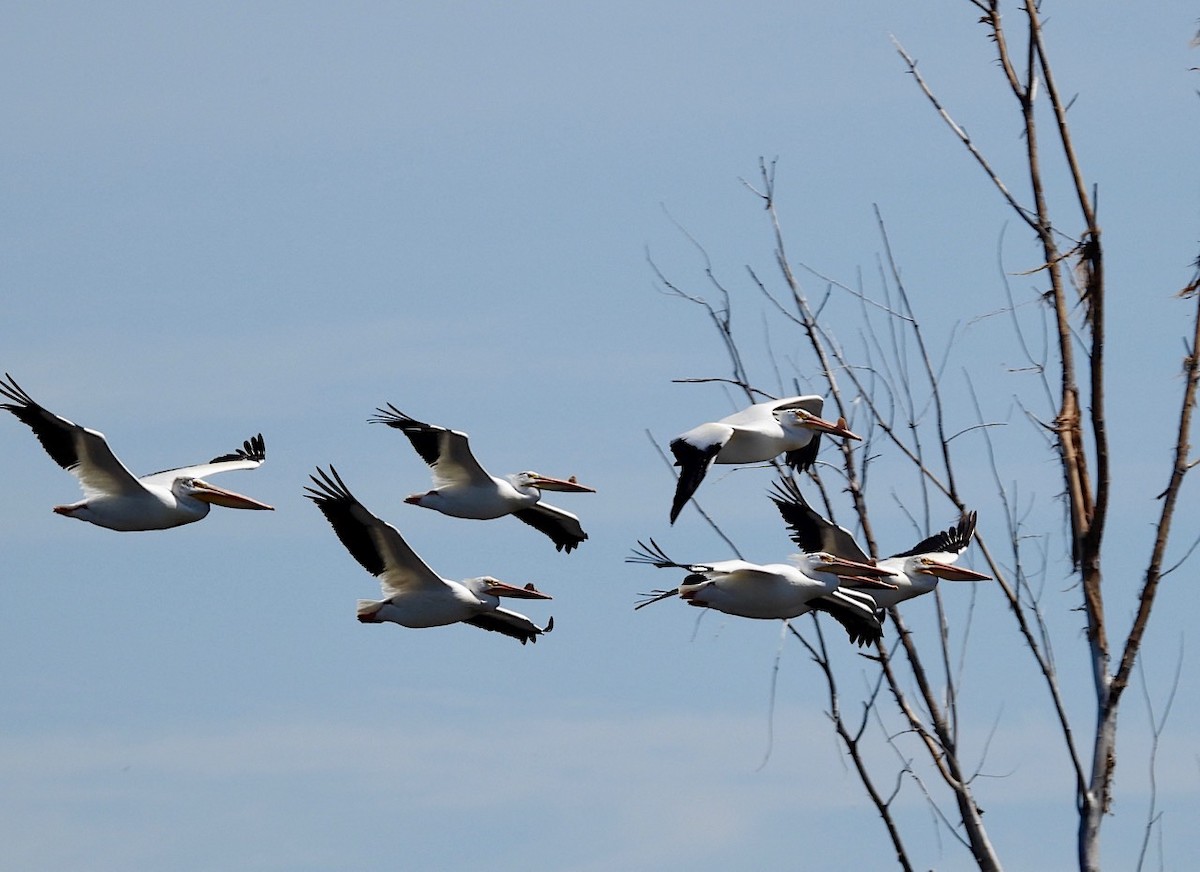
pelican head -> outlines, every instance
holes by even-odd
[[[271,506],[235,492],[218,487],[198,478],[180,478],[175,480],[173,489],[178,497],[188,497],[212,504],[237,509],[260,510],[274,510]]]
[[[411,494],[403,499],[405,503],[420,506],[426,497],[434,497],[438,496],[438,492],[435,490],[431,490],[426,492]]]
[[[510,477],[511,482],[520,489],[522,487],[531,487],[542,490],[565,492],[595,492],[594,488],[579,484],[573,475],[568,479],[551,478],[532,471],[524,471]]]
[[[467,580],[464,584],[477,594],[524,599],[540,599],[544,600],[553,599],[551,596],[540,591],[531,583],[521,587],[508,584],[490,576],[485,576]]]
[[[861,441],[861,437],[849,430],[848,425],[844,417],[840,417],[836,423],[832,423],[806,410],[800,408],[788,410],[787,414],[792,416],[795,425],[812,430],[818,433],[824,433],[854,440]]]
[[[710,588],[715,588],[714,581],[701,575],[689,575],[673,592],[690,605],[699,606],[706,606],[707,602],[702,595]],[[666,594],[658,596],[663,599]]]
[[[958,581],[975,581],[992,580],[990,576],[951,564],[938,561],[928,557],[917,557],[911,571],[945,580]]]

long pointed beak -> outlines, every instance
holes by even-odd
[[[841,577],[853,578],[855,587],[897,590],[895,585],[878,579],[892,576],[892,571],[873,565],[854,561],[834,556],[831,560],[821,564],[820,568],[825,571],[832,572]]]
[[[835,424],[817,417],[809,417],[802,423],[807,427],[824,433],[862,442],[862,438],[848,429],[848,425],[844,417],[840,417]]]
[[[489,592],[495,595],[515,598],[548,600],[554,597],[537,590],[531,582],[523,587],[518,587],[501,582],[497,582],[490,587]]]
[[[875,578],[856,576],[838,575],[840,586],[845,587],[852,590],[865,588],[872,589],[878,589],[897,590],[898,586],[894,584]]]
[[[594,488],[579,484],[573,475],[570,479],[561,479],[538,475],[530,482],[536,489],[565,492],[596,492]]]
[[[199,499],[212,504],[235,509],[260,510],[274,510],[273,507],[244,495],[218,487],[202,480],[197,479],[192,482],[195,489],[193,496]]]
[[[967,568],[945,563],[930,561],[921,567],[921,572],[935,576],[941,579],[955,581],[977,581],[992,580],[991,576],[976,572]]]

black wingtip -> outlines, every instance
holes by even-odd
[[[647,543],[637,539],[637,548],[630,549],[632,554],[625,559],[626,563],[644,564],[662,568],[674,567],[683,568],[682,566],[671,559],[652,537]]]
[[[260,433],[243,442],[242,447],[230,453],[213,458],[209,463],[215,463],[240,460],[248,460],[260,462],[265,461],[265,442],[261,433]]]
[[[314,501],[319,506],[323,504],[336,501],[351,502],[356,500],[337,472],[334,466],[330,463],[328,474],[321,466],[316,467],[316,475],[310,474],[309,478],[317,487],[305,486],[304,496]]]
[[[782,475],[773,482],[771,487],[768,491],[768,497],[779,506],[788,505],[794,505],[806,508],[810,508],[799,487],[793,476],[789,475]]]
[[[923,540],[908,550],[892,556],[897,557],[904,557],[940,551],[961,553],[969,546],[975,532],[977,517],[976,511],[963,511],[959,519],[954,525]]]
[[[669,447],[676,459],[676,464],[680,469],[670,515],[670,521],[672,526],[684,506],[692,497],[704,479],[709,468],[720,450],[721,445],[713,445],[706,448],[698,448],[680,437],[671,442]]]
[[[49,411],[36,402],[18,385],[10,374],[5,372],[6,381],[0,379],[0,395],[12,401],[0,405],[32,430],[48,455],[63,469],[72,470],[80,463],[75,437],[83,428]]]
[[[813,433],[812,437],[806,445],[785,454],[785,463],[794,470],[798,472],[804,472],[811,468],[816,461],[820,446],[820,433]]]
[[[6,398],[13,401],[13,404],[4,404],[0,407],[14,412],[23,407],[34,407],[38,405],[15,381],[11,374],[4,372],[5,379],[0,381],[0,394]]]
[[[386,407],[376,407],[376,414],[368,419],[368,423],[378,423],[402,430],[411,428],[420,429],[429,429],[430,425],[413,418],[400,410],[393,403],[387,403]]]

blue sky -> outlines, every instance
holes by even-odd
[[[119,535],[50,514],[78,490],[15,418],[0,422],[3,468],[0,668],[0,841],[12,869],[529,869],[885,868],[890,847],[827,726],[825,685],[797,644],[784,642],[773,721],[769,691],[780,626],[695,613],[672,601],[633,614],[635,594],[675,578],[621,562],[636,539],[653,536],[686,561],[730,556],[694,513],[666,528],[672,481],[651,444],[733,409],[720,387],[671,383],[729,372],[701,312],[659,293],[647,257],[681,286],[704,292],[703,260],[676,224],[701,243],[730,287],[756,381],[778,389],[765,348],[807,364],[798,339],[768,320],[743,266],[774,277],[767,218],[738,179],[755,179],[759,157],[778,158],[779,205],[793,259],[848,284],[877,287],[880,209],[908,285],[940,349],[955,334],[946,372],[960,385],[968,369],[1002,431],[1001,454],[1042,532],[1058,531],[1057,474],[1011,399],[1031,389],[1013,352],[1000,275],[1036,267],[1036,250],[906,76],[889,38],[895,36],[1005,177],[1020,177],[1018,120],[970,5],[719,3],[10,4],[0,34],[2,366],[47,408],[101,431],[135,472],[206,460],[263,431],[268,463],[220,482],[278,506],[274,514],[215,511],[202,523],[162,533]],[[1120,5],[1047,7],[1049,41],[1088,175],[1099,185],[1111,294],[1111,425],[1122,450],[1110,547],[1113,620],[1129,614],[1166,465],[1186,310],[1171,295],[1188,280],[1198,238],[1195,7],[1171,1],[1149,12]],[[1072,795],[1042,690],[993,589],[947,591],[952,618],[973,612],[963,735],[988,772],[978,789],[999,854],[1012,869],[1063,869],[1073,858]],[[557,598],[527,611],[557,620],[555,634],[530,647],[462,626],[418,632],[355,622],[354,601],[377,591],[300,492],[309,471],[328,463],[442,575],[533,581]],[[466,523],[401,503],[429,474],[402,436],[364,422],[385,401],[421,419],[466,430],[488,469],[577,476],[599,492],[553,500],[580,515],[592,539],[568,556],[516,521]],[[1195,856],[1200,692],[1186,670],[1159,755],[1167,869]],[[758,471],[710,476],[699,496],[751,559],[779,560],[789,548]],[[1107,823],[1106,858],[1130,867],[1145,818],[1148,729],[1139,690],[1126,699],[1117,812]],[[1190,563],[1165,585],[1146,662],[1150,697],[1162,707],[1177,658],[1192,659]],[[1081,678],[1076,591],[1051,552],[1045,594],[1063,670]],[[919,864],[945,870],[968,865],[909,785],[899,805]],[[895,506],[909,479],[882,461],[869,490],[884,547],[905,548],[921,534]],[[986,536],[997,511],[990,474],[964,463]],[[857,307],[842,305],[825,322],[850,344],[862,329]],[[933,632],[933,605],[918,601],[905,611],[917,633]],[[862,687],[870,671],[839,650],[845,686]],[[1191,541],[1192,495],[1179,518],[1178,557]],[[1087,680],[1066,691],[1086,729]],[[1037,283],[1020,276],[1013,293],[1029,300]],[[933,506],[929,523],[944,527],[953,510]]]

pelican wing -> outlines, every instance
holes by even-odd
[[[703,571],[685,578],[684,584],[690,584],[701,583],[693,579],[713,580],[722,576],[732,581],[741,582],[750,582],[756,584],[778,584],[781,578],[780,573],[771,569],[769,565],[764,566],[743,561],[721,561]]]
[[[10,374],[5,373],[6,380],[0,380],[0,394],[13,402],[0,404],[32,429],[37,438],[54,461],[77,478],[87,499],[102,495],[117,496],[130,496],[143,493],[144,489],[135,477],[111,451],[102,433],[81,426],[49,411],[33,400],[13,379]]]
[[[845,628],[851,642],[861,647],[869,643],[873,643],[882,638],[883,633],[875,601],[869,595],[856,591],[838,590],[810,601],[810,605],[815,609],[829,614]]]
[[[265,443],[261,433],[243,442],[243,446],[233,452],[216,457],[207,463],[157,472],[144,477],[142,481],[146,484],[160,484],[168,486],[177,478],[205,478],[214,474],[236,470],[258,468],[265,460]]]
[[[803,447],[786,452],[784,456],[785,462],[792,470],[803,472],[809,469],[815,462],[819,452],[821,437],[821,433],[813,433],[809,441]]]
[[[649,544],[637,539],[638,547],[631,550],[631,554],[624,562],[650,565],[660,568],[678,568],[694,572],[707,570],[711,567],[679,563],[671,559],[653,538],[649,538]]]
[[[977,515],[974,511],[962,513],[959,521],[949,528],[923,540],[908,550],[892,556],[899,558],[922,555],[951,562],[955,559],[968,547],[975,531]]]
[[[683,507],[699,487],[716,457],[734,434],[734,428],[724,423],[710,423],[701,425],[673,440],[669,446],[675,458],[675,464],[680,470],[670,514],[670,523],[674,523]]]
[[[498,632],[519,640],[523,645],[527,642],[536,642],[538,636],[553,631],[553,618],[551,618],[545,628],[539,628],[527,616],[502,608],[497,608],[464,620],[463,622],[489,631]]]
[[[314,502],[330,523],[339,539],[355,559],[371,574],[379,578],[385,598],[420,589],[444,588],[445,583],[408,545],[397,530],[368,511],[350,492],[334,468],[330,466],[329,474],[318,468],[317,472],[320,477],[310,476],[316,487],[306,487],[305,496]]]
[[[582,529],[578,516],[542,502],[538,502],[532,506],[512,513],[514,517],[544,533],[554,541],[557,550],[569,553],[589,536]]]
[[[770,494],[785,522],[791,530],[790,539],[806,553],[827,552],[851,561],[870,564],[874,562],[862,550],[850,532],[824,518],[807,503],[794,479],[782,477],[775,485],[775,490]]]
[[[801,395],[782,399],[770,404],[772,413],[782,411],[801,409],[819,417],[823,410],[823,398],[819,395]]]
[[[388,404],[387,408],[378,408],[376,416],[369,420],[373,423],[382,423],[404,433],[423,460],[431,467],[435,489],[456,485],[491,485],[491,478],[471,453],[468,434],[429,424],[414,419]]]
[[[816,395],[805,395],[767,401],[752,405],[723,419],[719,422],[733,426],[752,427],[775,416],[776,412],[801,409],[819,417],[823,408],[823,397]]]
[[[639,610],[644,607],[653,603],[679,595],[680,591],[678,587],[667,590],[656,590],[649,593],[639,594],[642,598],[635,603],[634,610]]]

